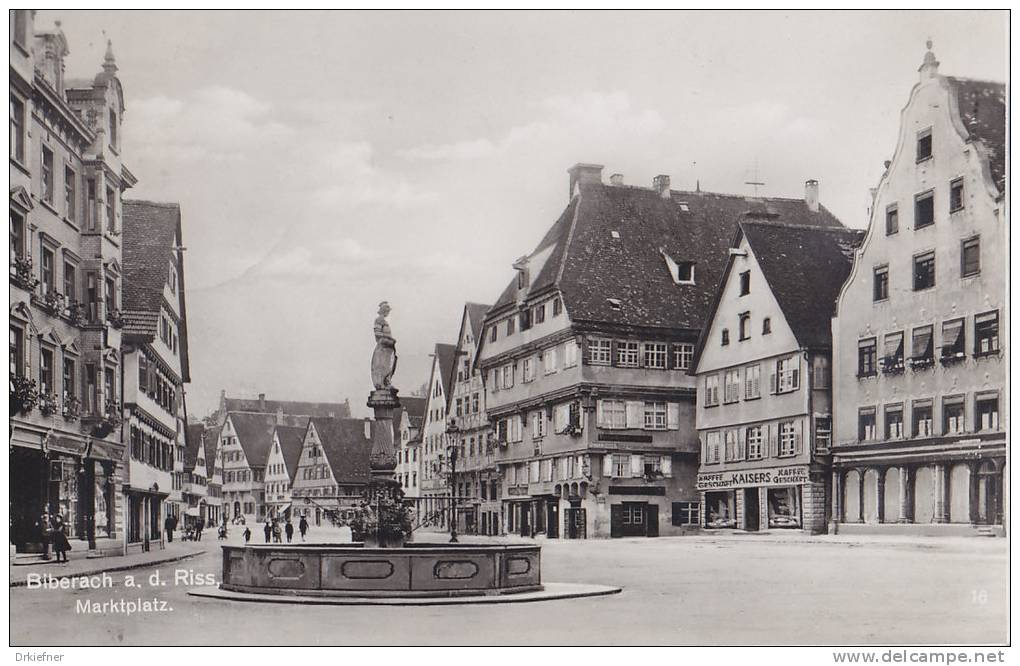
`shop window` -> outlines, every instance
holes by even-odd
[[[904,436],[903,417],[903,407],[901,403],[896,405],[886,405],[884,413],[885,439],[900,439]]]
[[[935,272],[935,255],[933,251],[913,257],[913,290],[918,291],[934,287],[936,279]]]
[[[935,224],[934,213],[934,190],[930,191],[916,195],[915,198],[915,229],[920,229]]]
[[[744,271],[740,273],[740,296],[748,295],[750,292],[750,271]]]
[[[888,299],[889,295],[889,270],[888,266],[882,266],[874,268],[873,279],[873,301],[877,302]]]
[[[762,426],[748,426],[746,429],[745,440],[745,447],[748,460],[762,459],[763,455],[763,435]]]
[[[949,435],[956,434],[960,434],[965,432],[965,408],[963,396],[947,398],[943,399],[943,434]]]
[[[695,525],[700,524],[700,502],[672,502],[672,526]]]
[[[999,401],[997,392],[989,394],[979,394],[976,399],[975,409],[977,425],[981,431],[994,430],[999,430]]]
[[[801,527],[800,514],[800,492],[798,487],[790,487],[786,488],[769,488],[767,494],[769,513],[769,528],[797,528]]]
[[[919,327],[913,329],[912,334],[912,343],[911,366],[915,369],[928,367],[934,364],[933,326],[928,325]]]
[[[610,340],[602,339],[590,339],[588,342],[588,362],[593,365],[610,365],[612,357],[611,352],[612,344]]]
[[[739,314],[739,338],[741,341],[749,339],[750,335],[750,326],[751,320],[749,312]]]
[[[976,275],[980,273],[980,239],[975,237],[962,241],[961,246],[961,276],[966,277]]]
[[[886,225],[886,235],[892,235],[898,233],[898,208],[896,204],[892,204],[886,208],[886,213],[885,217]]]
[[[885,374],[892,374],[902,372],[904,365],[904,336],[902,332],[886,334],[884,341],[882,363],[882,369]]]
[[[916,145],[916,161],[919,162],[923,161],[932,157],[932,138],[931,127],[918,133]]]
[[[965,345],[964,318],[955,320],[943,322],[942,331],[942,343],[940,359],[944,364],[961,360],[965,357]]]
[[[706,527],[713,528],[732,528],[736,526],[735,517],[734,492],[709,492],[705,494]]]
[[[980,314],[975,316],[975,356],[981,356],[999,353],[999,320],[998,311],[993,311],[988,313]]]
[[[965,205],[964,194],[964,182],[963,178],[957,178],[950,182],[949,203],[950,213],[955,212],[963,209]]]
[[[876,423],[876,411],[874,407],[860,408],[858,418],[858,437],[859,441],[872,441],[877,438]]]

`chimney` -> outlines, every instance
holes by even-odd
[[[652,187],[662,198],[666,199],[670,198],[670,175],[661,175],[654,176]]]
[[[261,412],[265,412],[265,393],[260,393],[258,397],[259,403],[259,411]]]
[[[818,181],[814,179],[810,179],[805,182],[805,202],[811,212],[819,212],[819,185]]]
[[[604,165],[577,163],[567,171],[570,176],[568,198],[572,199],[577,192],[578,185],[582,183],[602,183],[601,173]]]
[[[623,174],[615,173],[610,176],[610,184],[613,186],[622,186],[624,183],[624,178]]]

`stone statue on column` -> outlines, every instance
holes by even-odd
[[[374,333],[376,341],[376,346],[371,361],[371,372],[373,384],[376,390],[392,388],[391,381],[396,368],[397,358],[395,347],[395,340],[392,335],[390,327],[386,318],[391,311],[389,304],[384,300],[379,306],[378,315],[374,324]]]

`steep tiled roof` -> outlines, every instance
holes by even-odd
[[[793,225],[842,226],[824,207],[813,213],[802,199],[756,198],[705,192],[671,191],[668,199],[649,188],[580,183],[578,193],[531,257],[539,254],[551,244],[555,246],[529,288],[529,296],[556,284],[561,291],[568,314],[573,322],[594,322],[630,326],[700,330],[704,322],[727,261],[728,249],[741,220],[770,219]],[[695,262],[695,285],[675,284],[663,254],[678,262]],[[489,314],[499,313],[515,301],[516,283],[512,281]],[[618,308],[607,299],[618,300]]]
[[[198,457],[199,447],[203,447],[203,435],[205,432],[205,428],[204,424],[199,423],[187,425],[185,431],[185,450],[184,467],[185,471],[193,471]],[[203,448],[203,458],[205,452]]]
[[[469,302],[465,306],[472,329],[472,339],[477,342],[481,337],[482,326],[486,313],[492,306]]]
[[[436,343],[435,348],[435,354],[438,361],[440,375],[443,380],[443,386],[447,403],[452,399],[452,393],[451,389],[455,366],[457,357],[456,352],[457,350],[455,345],[440,343]]]
[[[424,415],[426,407],[427,399],[422,397],[400,397],[399,400],[403,409],[408,413],[412,420],[416,418],[421,419]]]
[[[262,467],[266,465],[273,440],[273,432],[277,425],[275,416],[270,414],[244,413],[230,413],[229,417],[234,426],[240,444],[250,467]]]
[[[227,412],[244,412],[270,414],[275,414],[281,410],[285,415],[311,417],[346,418],[350,417],[350,407],[349,402],[339,403],[268,400],[261,401],[257,399],[233,398],[226,397],[224,400]]]
[[[742,222],[741,228],[784,315],[799,343],[805,347],[831,347],[831,318],[835,310],[836,298],[852,267],[852,249],[859,243],[864,232],[850,229],[797,226],[764,222]]]
[[[122,305],[125,319],[125,334],[153,338],[156,334],[170,262],[174,262],[177,268],[181,318],[180,352],[184,381],[190,381],[185,296],[184,269],[181,252],[177,248],[181,235],[181,217],[179,205],[175,203],[163,203],[124,199],[122,203],[123,215],[122,257],[123,267]]]
[[[276,434],[280,443],[280,447],[289,476],[292,484],[294,479],[303,444],[304,437],[307,427],[295,427],[276,425]]]
[[[205,443],[205,457],[207,469],[207,473],[211,483],[215,461],[216,452],[219,438],[219,431],[214,431],[210,430],[206,432]]]
[[[1006,127],[1005,112],[1005,83],[955,77],[946,77],[955,90],[961,119],[972,137],[981,140],[988,152],[989,164],[992,177],[1000,192],[1004,192],[1005,184]]]
[[[354,483],[368,483],[370,476],[369,458],[372,446],[372,440],[365,437],[365,420],[345,418],[340,419],[315,418],[311,419],[321,440],[323,449],[337,484]],[[374,422],[370,422],[374,428]]]

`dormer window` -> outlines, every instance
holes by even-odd
[[[659,248],[675,284],[695,284],[694,269],[694,262],[684,261],[677,261],[670,256],[663,248]]]

